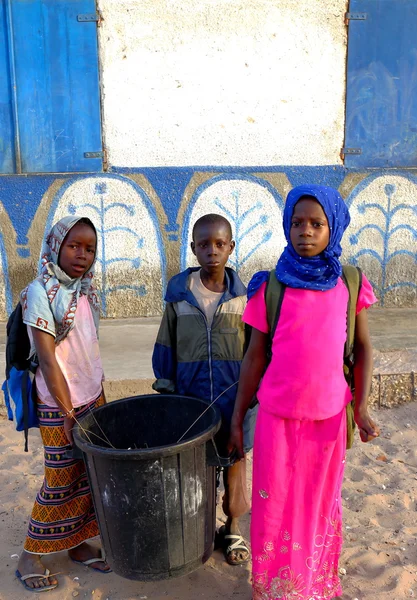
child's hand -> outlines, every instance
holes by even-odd
[[[230,435],[227,447],[228,453],[230,457],[235,451],[236,456],[239,460],[244,458],[243,443],[243,427],[240,425],[234,424],[233,419],[232,421]]]
[[[355,413],[355,421],[358,427],[360,433],[360,437],[363,442],[368,442],[372,440],[380,435],[380,430],[378,426],[371,418],[367,410],[363,411],[364,412]]]
[[[75,445],[74,444],[72,430],[75,424],[75,421],[71,414],[70,416],[64,417],[64,431],[68,441],[71,446]]]

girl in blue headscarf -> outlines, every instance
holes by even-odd
[[[273,272],[260,272],[253,277],[248,288],[248,302],[243,319],[252,329],[251,341],[243,362],[231,429],[229,449],[242,456],[242,425],[245,414],[256,393],[260,403],[254,444],[251,538],[253,562],[253,600],[272,600],[295,597],[299,600],[332,598],[341,594],[338,566],[342,543],[341,490],[344,469],[347,429],[345,408],[353,399],[344,375],[343,362],[347,331],[348,289],[342,278],[342,266],[340,262],[342,236],[350,221],[348,210],[339,193],[332,188],[315,185],[304,185],[294,188],[288,195],[284,211],[283,224],[287,244]],[[368,280],[363,275],[356,306],[354,355],[355,401],[355,419],[362,441],[367,442],[379,435],[379,430],[370,417],[367,409],[372,373],[372,355],[366,311],[376,300]],[[281,306],[275,331],[270,330],[271,317],[266,306],[266,286],[273,276],[281,283]],[[270,362],[266,359],[270,347]]]

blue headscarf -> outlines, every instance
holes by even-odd
[[[338,191],[332,188],[313,184],[295,187],[288,194],[284,210],[283,225],[287,245],[277,263],[275,271],[278,280],[289,287],[323,291],[335,288],[338,279],[342,273],[342,266],[339,260],[342,250],[340,243],[344,232],[349,224],[350,218],[347,207]],[[290,240],[291,223],[295,205],[304,196],[311,196],[319,202],[327,218],[330,230],[330,237],[328,246],[323,252],[314,257],[303,257],[297,254]],[[252,296],[268,277],[268,272],[264,271],[254,275],[248,287],[248,299]]]

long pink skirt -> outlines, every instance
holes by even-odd
[[[338,575],[338,563],[342,545],[342,521],[341,492],[345,463],[346,441],[346,421],[345,410],[332,418],[321,421],[304,421],[283,419],[266,412],[260,406],[256,427],[253,460],[253,485],[251,535],[253,563],[253,600],[320,600],[333,598],[341,594],[341,587]]]

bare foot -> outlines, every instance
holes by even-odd
[[[25,551],[23,551],[19,560],[17,569],[21,576],[33,573],[43,574],[45,572],[45,568],[42,563],[39,555],[31,554]],[[44,578],[36,577],[25,580],[25,583],[30,587],[34,589],[40,589],[50,585],[57,585],[58,581],[55,576],[50,576]]]
[[[102,558],[101,550],[85,542],[80,545],[68,551],[68,554],[71,559],[79,562],[83,562],[89,560],[93,558]],[[97,561],[85,566],[104,572],[106,572],[111,570],[109,565],[105,562],[101,561]]]

